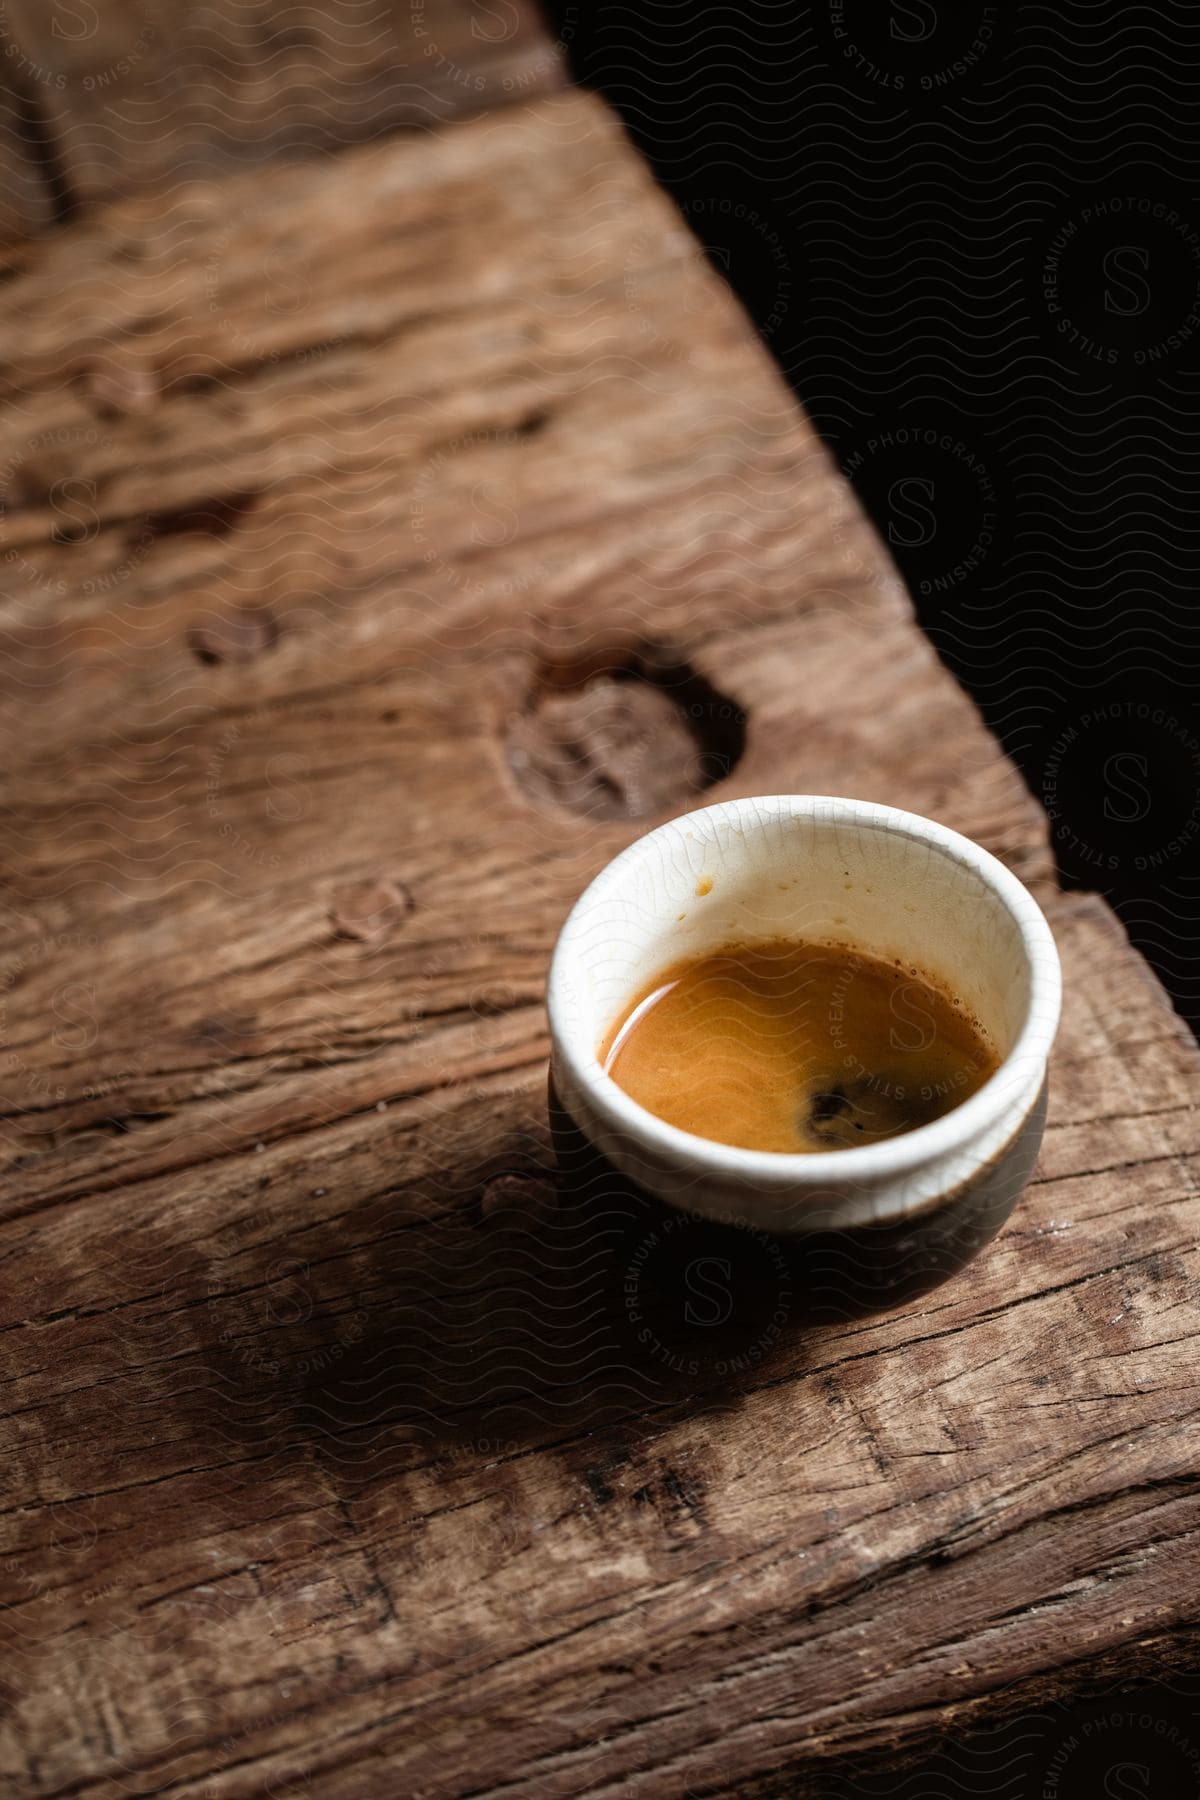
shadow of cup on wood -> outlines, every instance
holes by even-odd
[[[708,1228],[662,1209],[604,1168],[581,1182],[545,1148],[531,1156],[527,1139],[494,1157],[440,1212],[386,1246],[373,1274],[369,1324],[360,1341],[304,1385],[293,1416],[324,1462],[338,1464],[351,1479],[415,1458],[504,1455],[668,1407],[698,1412],[729,1408],[764,1367],[796,1353],[786,1331],[791,1314],[789,1274],[765,1235],[745,1233],[710,1254]]]
[[[657,1302],[660,1317],[715,1328],[719,1321],[733,1327],[732,1336],[751,1339],[742,1359],[762,1356],[761,1344],[799,1329],[837,1326],[912,1303],[958,1273],[1000,1229],[1023,1190],[1026,1168],[1019,1158],[1012,1174],[998,1164],[913,1217],[842,1230],[774,1233],[739,1224],[722,1224],[656,1201],[620,1174],[591,1144],[559,1102],[551,1082],[548,1106],[562,1185],[578,1204],[622,1195],[641,1220],[644,1238],[626,1262],[623,1298],[625,1311]],[[1045,1085],[1019,1136],[1031,1145],[1040,1141],[1048,1097]],[[646,1319],[638,1341],[651,1343],[652,1320]],[[711,1289],[707,1306],[698,1297],[703,1287]],[[655,1278],[643,1281],[642,1268],[653,1270]],[[715,1288],[726,1290],[718,1305]],[[723,1356],[727,1373],[731,1351]]]
[[[727,1413],[757,1387],[790,1379],[838,1357],[835,1340],[856,1316],[909,1303],[962,1266],[1001,1221],[969,1212],[915,1241],[907,1225],[796,1242],[761,1230],[717,1224],[652,1200],[595,1154],[551,1097],[550,1131],[536,1092],[525,1089],[454,1106],[422,1126],[423,1168],[389,1190],[325,1192],[252,1214],[236,1251],[231,1226],[215,1264],[171,1244],[159,1220],[140,1260],[128,1241],[121,1254],[129,1296],[107,1341],[110,1385],[95,1390],[98,1429],[111,1404],[153,1415],[198,1468],[225,1469],[203,1479],[215,1511],[228,1510],[217,1494],[253,1478],[309,1487],[318,1468],[332,1493],[348,1498],[367,1484],[422,1468],[487,1464],[600,1431],[617,1444],[625,1422]],[[585,1458],[608,1454],[592,1436]]]
[[[550,1090],[550,1144],[528,1132],[445,1195],[440,1213],[381,1242],[369,1292],[378,1296],[362,1339],[306,1387],[294,1415],[323,1459],[367,1473],[393,1455],[514,1454],[520,1449],[666,1410],[675,1418],[729,1410],[757,1386],[793,1377],[832,1355],[831,1339],[857,1319],[910,1304],[960,1270],[1003,1223],[1017,1195],[989,1188],[911,1221],[801,1237],[718,1223],[658,1202],[619,1174],[579,1133]],[[1045,1094],[1027,1128],[1038,1133]]]

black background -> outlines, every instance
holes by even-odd
[[[557,0],[548,7],[579,80],[604,92],[742,302],[889,546],[940,655],[971,693],[1051,817],[1062,882],[1106,895],[1194,1028],[1200,1026],[1200,621],[1195,602],[1200,526],[1200,9],[1184,5],[984,4],[979,0],[747,0],[735,7],[642,0],[635,6]]]

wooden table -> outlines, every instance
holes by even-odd
[[[511,93],[481,116],[253,170],[143,184],[16,250],[3,317],[4,841],[3,1513],[4,1791],[31,1796],[485,1796],[820,1794],[831,1772],[1121,1674],[1182,1667],[1199,1608],[1197,1051],[1100,900],[1056,893],[1044,817],[920,634],[886,556],[733,302],[596,97]],[[764,1334],[744,1309],[729,1334],[638,1344],[627,1295],[647,1249],[618,1207],[584,1218],[556,1193],[545,1120],[544,968],[559,922],[583,883],[637,832],[705,798],[791,789],[865,796],[928,813],[982,841],[1036,888],[1061,943],[1067,999],[1038,1178],[997,1242],[958,1279],[893,1316]],[[772,1280],[749,1243],[732,1280]]]

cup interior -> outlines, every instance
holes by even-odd
[[[604,871],[577,906],[564,934],[559,986],[569,987],[568,1027],[575,1056],[592,1055],[630,1001],[672,963],[726,946],[785,937],[845,945],[913,966],[963,1003],[982,1025],[1002,1060],[1013,1050],[1030,1010],[1033,975],[1025,922],[1014,904],[1014,890],[1040,922],[1040,914],[1013,876],[967,840],[917,817],[865,804],[787,796],[707,808],[662,827],[634,845]]]

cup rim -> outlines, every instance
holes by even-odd
[[[574,903],[560,931],[550,963],[546,996],[552,1046],[568,1061],[606,1125],[673,1159],[701,1164],[706,1172],[773,1188],[828,1188],[831,1183],[876,1180],[906,1174],[962,1151],[988,1135],[1012,1106],[1015,1069],[1037,1070],[1038,1080],[1030,1084],[1035,1098],[1057,1031],[1061,1006],[1061,970],[1054,937],[1042,911],[1023,883],[995,856],[959,832],[926,817],[880,803],[827,795],[784,794],[746,797],[720,802],[670,819],[641,835],[604,866]],[[1010,1051],[983,1085],[965,1101],[936,1120],[880,1143],[829,1153],[763,1151],[719,1143],[666,1122],[633,1099],[602,1069],[594,1043],[582,1060],[567,1015],[568,971],[582,926],[591,908],[648,856],[660,834],[709,819],[726,826],[751,812],[759,823],[772,810],[777,818],[870,827],[935,847],[979,876],[1006,908],[1017,927],[1030,976],[1030,992],[1024,1020]]]

